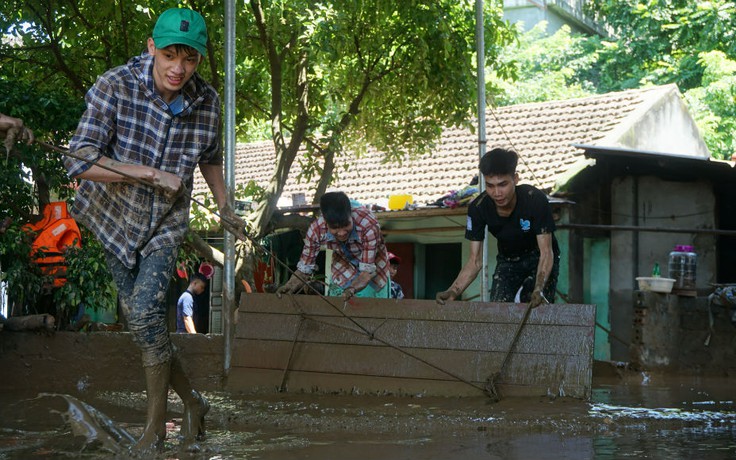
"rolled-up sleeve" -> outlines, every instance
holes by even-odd
[[[316,259],[319,253],[322,244],[323,236],[320,231],[319,219],[312,222],[305,237],[303,250],[299,261],[297,265],[298,270],[304,273],[311,274],[316,270]]]
[[[377,270],[376,265],[378,246],[381,239],[380,231],[380,227],[377,220],[369,213],[361,214],[355,213],[354,217],[359,223],[361,230],[360,239],[362,243],[362,249],[358,269],[361,272],[367,272],[373,275]]]
[[[70,143],[70,152],[77,156],[85,159],[85,161],[67,156],[64,161],[68,176],[73,178],[89,169],[93,163],[98,159],[110,143],[114,134],[117,100],[113,90],[108,81],[101,77],[86,94],[85,99],[87,107],[77,127],[75,134]]]

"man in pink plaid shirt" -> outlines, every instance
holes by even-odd
[[[320,201],[320,208],[322,215],[311,224],[307,232],[304,246],[297,269],[285,285],[278,289],[277,294],[292,293],[300,291],[316,269],[316,259],[322,247],[332,251],[331,281],[328,287],[328,296],[342,296],[345,301],[354,296],[360,297],[389,298],[390,291],[388,254],[378,222],[371,212],[363,206],[353,207],[349,198],[342,192],[330,192],[323,195]]]

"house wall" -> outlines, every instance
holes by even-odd
[[[698,256],[696,284],[699,292],[706,293],[709,289],[709,283],[715,282],[716,264],[715,237],[711,235],[657,232],[637,232],[617,230],[611,232],[610,269],[610,314],[612,331],[625,342],[632,343],[633,311],[634,292],[639,289],[635,278],[639,276],[650,276],[655,262],[660,264],[662,276],[668,276],[667,265],[670,251],[678,244],[693,245]],[[715,201],[712,185],[702,182],[676,182],[663,180],[652,176],[626,176],[613,179],[611,187],[612,225],[628,225],[648,227],[679,228],[715,228]],[[626,361],[630,359],[629,347],[617,341],[611,341],[611,359]]]
[[[583,0],[503,0],[504,18],[512,23],[523,22],[523,30],[528,31],[541,21],[548,21],[547,33],[553,34],[564,25],[569,25],[574,32],[593,34],[591,33],[605,34],[603,27],[582,16],[582,6]]]
[[[521,24],[523,32],[529,31],[540,22],[545,21],[548,23],[547,28],[547,32],[551,35],[561,28],[566,22],[562,17],[548,9],[534,4],[526,0],[520,0],[512,1],[506,0],[504,3],[504,11],[503,18],[513,24]]]
[[[390,219],[390,213],[386,216],[379,215],[379,220],[386,235],[386,244],[401,243],[413,243],[415,247],[415,285],[416,298],[433,299],[436,292],[447,289],[468,260],[470,249],[470,242],[464,238],[466,215],[441,216],[424,218]],[[441,271],[447,274],[443,281],[439,281],[440,286],[427,284],[426,279],[437,279],[426,274],[427,251],[460,251],[461,255],[451,268],[441,267]],[[565,294],[569,291],[568,260],[568,231],[559,230],[555,233],[561,250],[560,275],[557,288],[559,292]],[[497,248],[494,237],[489,234],[487,249],[487,285],[490,290],[497,254]],[[462,298],[466,300],[480,300],[480,275],[464,292]],[[556,302],[565,302],[559,295]],[[455,247],[448,246],[451,244],[459,245]]]
[[[603,238],[586,238],[584,242],[584,265],[587,269],[584,279],[584,303],[596,305],[596,323],[594,345],[594,356],[595,360],[607,361],[611,359],[611,341],[617,340],[611,334],[609,299],[610,259],[610,240]]]
[[[386,244],[399,243],[413,243],[415,247],[414,285],[416,298],[427,299],[434,298],[434,293],[448,288],[468,259],[470,243],[464,238],[464,232],[466,219],[465,208],[459,209],[457,215],[449,215],[426,217],[392,218],[391,213],[377,215],[385,235]],[[461,257],[455,261],[452,267],[441,267],[446,274],[444,281],[437,281],[432,285],[427,285],[427,251],[438,251],[457,251],[461,252]],[[466,290],[463,294],[463,299],[479,299],[480,287],[480,276]],[[491,236],[488,251],[489,279],[495,267],[496,248]],[[453,248],[450,244],[458,245]]]
[[[736,326],[731,319],[732,309],[719,306],[709,306],[707,297],[684,297],[675,295],[641,291],[636,293],[635,302],[635,313],[637,320],[634,329],[634,337],[631,361],[637,367],[649,370],[673,371],[677,373],[722,376],[735,374],[736,368]]]
[[[639,119],[629,125],[613,131],[607,138],[613,141],[610,145],[642,151],[666,152],[666,153],[708,158],[710,154],[695,124],[679,94],[673,89],[668,97],[661,98],[645,111]]]
[[[572,207],[560,207],[560,217],[556,234],[561,249],[560,272],[557,289],[559,294],[556,302],[592,304],[596,306],[596,318],[594,360],[610,360],[610,329],[609,306],[610,242],[607,237],[591,235],[579,230],[564,230],[564,224],[586,222],[590,223],[596,213],[590,210],[596,208],[595,204],[599,198],[593,192],[583,197],[583,202],[577,202]]]

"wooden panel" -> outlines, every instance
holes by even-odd
[[[49,336],[31,332],[15,332],[3,331],[0,335],[0,347],[3,375],[0,379],[0,390],[27,390],[69,392],[89,387],[98,390],[128,390],[139,391],[145,389],[145,384],[140,351],[129,332],[96,332],[84,333],[61,331]],[[181,354],[183,365],[194,387],[200,390],[219,390],[223,388],[223,358],[224,340],[222,336],[212,336],[200,334],[171,334],[171,340]]]
[[[293,315],[302,312],[315,316],[348,316],[352,318],[396,318],[444,321],[468,321],[482,323],[505,323],[518,324],[525,312],[525,305],[509,303],[493,303],[454,301],[442,306],[431,300],[353,299],[345,306],[340,298],[304,295],[284,296],[280,299],[273,294],[253,293],[242,295],[239,308],[240,316],[256,312]],[[528,321],[531,324],[594,325],[596,319],[590,317],[590,311],[596,308],[592,305],[570,304],[543,305],[533,310]]]
[[[432,301],[360,299],[343,306],[341,299],[315,296],[284,296],[281,300],[271,294],[248,294],[241,297],[229,385],[232,390],[246,390],[250,388],[278,388],[283,380],[290,391],[343,391],[367,393],[417,393],[444,395],[481,394],[487,378],[500,370],[527,305],[472,302],[453,302],[441,307]],[[522,331],[499,382],[509,395],[535,396],[549,394],[586,398],[590,396],[595,310],[594,305],[545,305],[532,311]]]
[[[459,397],[471,397],[484,395],[479,389],[454,381],[444,381],[368,376],[350,376],[350,378],[336,379],[335,375],[315,372],[289,372],[286,384],[286,391],[304,391],[322,393],[397,395],[435,395]],[[230,391],[241,391],[245,388],[254,392],[273,392],[278,391],[283,371],[259,369],[233,368],[228,378],[226,389]],[[527,397],[547,394],[548,387],[541,384],[528,386],[516,384],[512,385],[500,383],[495,387],[502,397]]]
[[[314,371],[339,374],[382,376],[443,380],[457,380],[456,377],[473,382],[485,382],[488,377],[500,369],[505,353],[497,353],[403,348],[406,354],[393,348],[347,345],[296,343],[289,370]],[[575,370],[588,365],[581,357],[561,355],[553,356],[514,353],[509,361],[502,380],[512,380],[519,384],[532,384],[536,380],[553,378],[560,371]],[[292,348],[291,342],[247,341],[239,339],[235,348],[244,351],[233,356],[233,367],[241,367],[286,370]],[[343,356],[347,359],[335,359]],[[441,372],[445,369],[449,374]]]
[[[283,315],[252,313],[242,323],[237,337],[251,339],[293,341],[303,317],[304,322],[299,333],[299,341],[317,343],[354,344],[385,346],[381,341],[400,347],[428,348],[435,349],[494,351],[507,352],[519,325],[503,323],[497,324],[465,322],[449,322],[414,320],[362,318],[355,320],[362,328],[344,318]],[[543,325],[526,323],[520,335],[515,350],[524,353],[561,354],[585,354],[588,343],[585,336],[590,333],[590,327],[576,326]]]

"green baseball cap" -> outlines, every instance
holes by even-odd
[[[206,56],[207,52],[206,44],[207,42],[207,33],[205,21],[199,13],[190,9],[173,8],[163,12],[158,19],[153,31],[153,38],[155,46],[160,49],[175,44],[181,44],[190,46],[196,49],[201,55]]]

